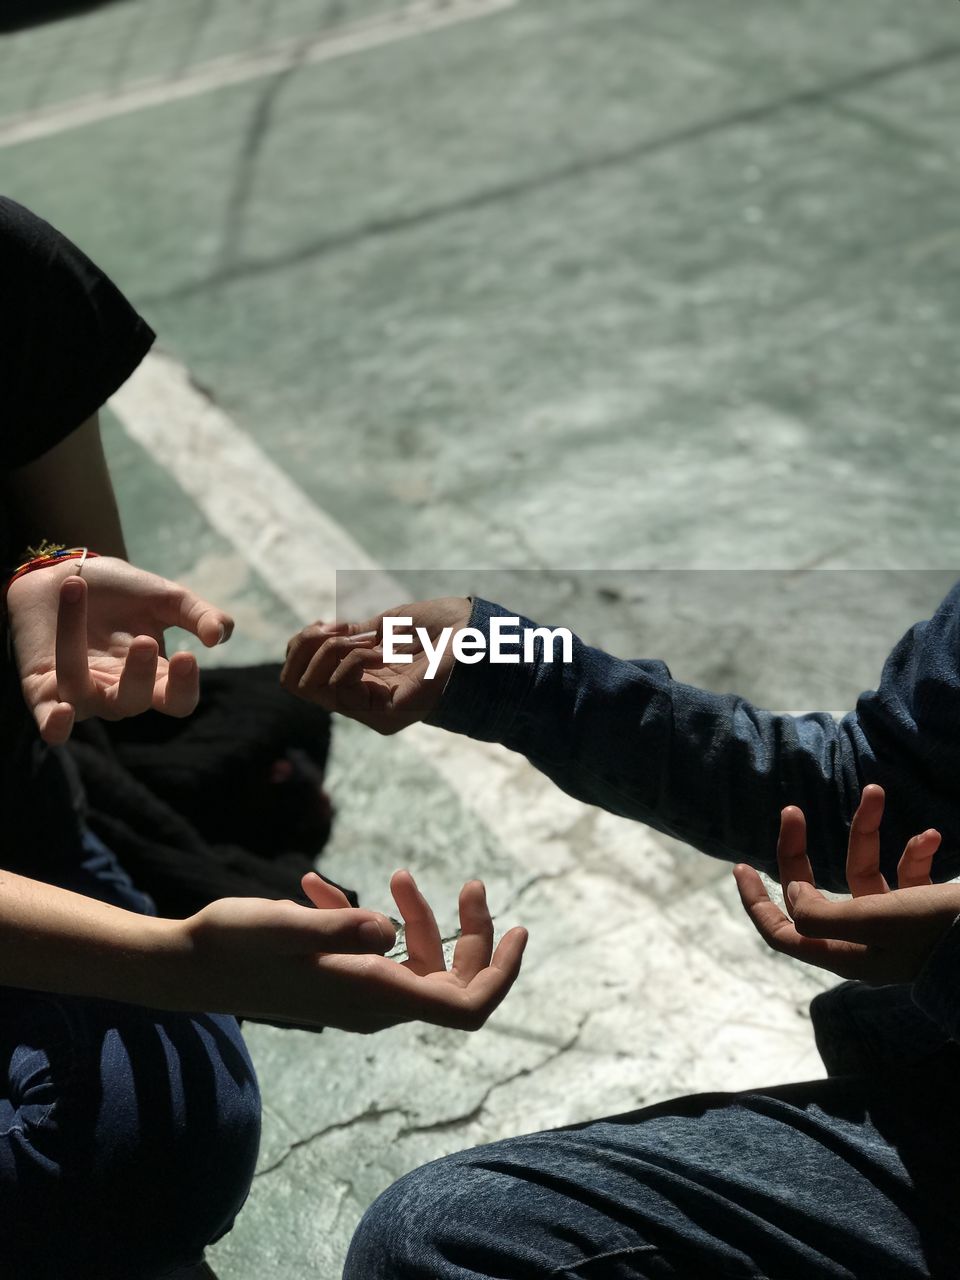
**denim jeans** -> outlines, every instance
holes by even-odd
[[[155,1280],[201,1260],[205,1246],[228,1231],[250,1188],[259,1141],[260,1101],[254,1071],[235,1020],[228,1016],[175,1014],[110,1002],[0,988],[0,1275],[29,1280]],[[150,900],[138,893],[108,851],[91,833],[84,833],[69,888],[141,912],[152,912]]]
[[[960,1072],[960,1049],[950,1043],[914,1068],[736,1093],[692,1096],[582,1126],[514,1138],[447,1157],[408,1174],[383,1194],[366,1213],[351,1245],[343,1280],[664,1280],[921,1280],[956,1280],[960,1255],[960,1119],[946,1102]]]
[[[817,1036],[830,1079],[743,1093],[686,1098],[576,1128],[515,1138],[455,1155],[408,1174],[376,1201],[359,1226],[346,1265],[345,1280],[707,1280],[722,1276],[746,1280],[955,1280],[960,1274],[960,1111],[951,1101],[959,1075],[960,1005],[960,919],[912,986],[871,991],[849,983],[813,1003]],[[569,794],[673,835],[716,857],[752,862],[775,875],[778,814],[784,804],[799,804],[806,813],[810,854],[819,885],[842,890],[849,822],[864,783],[876,781],[887,787],[888,802],[881,834],[881,866],[892,881],[906,839],[934,824],[945,836],[932,873],[939,880],[960,874],[960,733],[960,582],[930,620],[911,628],[887,659],[877,692],[867,693],[841,722],[823,714],[776,716],[738,698],[681,685],[657,660],[622,661],[575,640],[571,663],[456,665],[433,723],[520,752]],[[508,610],[477,599],[469,623],[485,631]]]

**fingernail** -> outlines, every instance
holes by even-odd
[[[82,596],[83,590],[80,580],[76,576],[71,576],[65,583],[62,589],[63,595],[69,603],[78,603]]]
[[[794,905],[799,895],[800,889],[799,883],[795,882],[790,882],[787,887],[786,894],[789,902],[792,907]]]
[[[221,623],[219,626],[219,632],[217,644],[222,644],[226,637],[226,629],[225,625]]]

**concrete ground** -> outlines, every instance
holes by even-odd
[[[960,143],[960,12],[935,0],[768,0],[421,0],[127,0],[0,38],[0,187],[62,228],[109,270],[159,332],[161,349],[118,399],[105,427],[134,560],[192,585],[235,611],[239,630],[220,661],[278,658],[296,627],[335,608],[335,570],[387,592],[479,591],[625,655],[666,657],[677,676],[783,709],[848,710],[902,630],[935,607],[960,559],[956,458]],[[369,1038],[249,1028],[265,1099],[263,1151],[252,1195],[233,1232],[210,1253],[223,1280],[335,1280],[358,1216],[398,1174],[437,1155],[509,1134],[626,1110],[676,1093],[771,1083],[820,1075],[806,1008],[828,977],[767,953],[739,912],[729,870],[664,837],[577,804],[504,752],[421,728],[390,741],[340,722],[330,780],[339,820],[322,866],[380,908],[394,867],[414,868],[450,929],[458,884],[482,874],[500,927],[523,922],[532,936],[520,983],[487,1028],[473,1037],[412,1025]]]

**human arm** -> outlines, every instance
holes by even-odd
[[[2,474],[1,480],[4,504],[10,516],[10,541],[20,550],[47,540],[69,546],[87,546],[101,554],[127,559],[127,552],[115,495],[103,448],[98,415],[94,414],[44,453],[21,466]]]
[[[710,854],[732,860],[743,857],[770,871],[776,839],[776,811],[791,799],[805,799],[824,838],[818,847],[834,863],[826,881],[841,875],[846,822],[855,805],[859,744],[854,726],[838,726],[830,716],[776,717],[736,697],[719,695],[674,681],[662,661],[627,662],[574,640],[571,662],[545,662],[541,646],[532,663],[462,665],[454,663],[450,648],[433,681],[428,681],[422,651],[409,664],[383,665],[382,647],[364,634],[383,635],[383,615],[341,628],[313,626],[292,639],[282,679],[288,690],[389,733],[417,719],[518,751],[570,795],[667,832]],[[451,599],[406,605],[388,612],[410,617],[436,640],[444,628],[470,626],[489,636],[491,619],[509,612],[484,600]],[[534,625],[520,617],[521,629]]]
[[[67,545],[87,545],[99,555],[83,564],[84,583],[78,578],[75,560],[48,566],[15,580],[6,596],[7,620],[26,701],[47,743],[62,743],[69,736],[75,719],[96,715],[115,719],[151,708],[182,717],[194,710],[199,694],[199,671],[193,655],[178,654],[166,662],[163,629],[181,625],[211,646],[228,637],[233,625],[229,616],[175,584],[125,564],[126,549],[96,414],[40,456],[2,476],[3,493],[18,546],[25,547],[50,538]]]
[[[624,661],[575,640],[571,663],[546,663],[539,650],[534,663],[460,665],[449,657],[431,684],[423,678],[424,663],[384,670],[370,640],[351,643],[348,635],[380,627],[377,617],[345,629],[309,627],[290,643],[285,687],[388,733],[417,719],[517,750],[571,795],[669,833],[705,852],[732,861],[743,859],[775,875],[776,814],[787,804],[801,805],[807,815],[818,878],[828,889],[843,890],[847,832],[862,787],[872,780],[883,784],[892,796],[881,837],[881,867],[890,876],[906,840],[924,822],[933,822],[946,836],[934,873],[940,878],[960,874],[960,813],[953,780],[960,772],[960,663],[960,585],[949,594],[932,619],[913,627],[895,647],[883,670],[879,690],[861,695],[855,711],[838,721],[828,714],[775,715],[733,694],[717,694],[675,681],[662,661]],[[452,600],[422,602],[395,610],[436,631],[456,616]],[[509,612],[482,600],[460,601],[459,623],[489,632],[490,617]]]
[[[397,873],[391,885],[406,927],[410,959],[402,964],[381,954],[394,943],[393,925],[380,913],[350,908],[341,894],[312,874],[304,878],[304,888],[315,907],[256,899],[220,899],[183,922],[143,916],[0,870],[0,984],[105,999],[185,1012],[220,1012],[365,1032],[416,1019],[467,1030],[478,1029],[506,994],[519,972],[526,931],[512,929],[493,951],[493,928],[480,882],[466,884],[460,898],[461,933],[451,970],[446,970],[432,912],[407,872]]]
[[[86,606],[84,596],[62,611],[58,590],[77,564],[49,566],[16,581],[8,595],[9,625],[25,698],[47,742],[61,743],[69,733],[73,715],[127,715],[152,706],[173,714],[187,714],[196,700],[198,674],[194,658],[179,654],[168,667],[163,652],[163,625],[180,624],[173,601],[176,585],[119,565],[127,551],[99,432],[98,409],[132,372],[148,350],[155,336],[107,276],[63,235],[17,203],[0,196],[0,270],[7,304],[0,325],[4,369],[3,438],[0,452],[0,524],[8,568],[26,557],[26,548],[47,541],[87,547],[112,561],[90,559],[83,570],[91,591],[89,676],[75,665],[56,688],[57,614],[72,633]],[[129,594],[126,608],[118,607],[117,595],[124,571]],[[4,709],[5,718],[18,720],[21,710],[13,696]]]

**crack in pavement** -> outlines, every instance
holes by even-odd
[[[521,1068],[505,1078],[494,1081],[487,1089],[477,1104],[467,1112],[448,1119],[423,1124],[403,1126],[396,1134],[396,1141],[408,1136],[449,1130],[473,1123],[481,1116],[490,1099],[497,1090],[507,1087],[518,1080],[535,1074],[564,1054],[576,1048],[587,1021],[593,1014],[592,1010],[580,1017],[573,1033],[541,1061],[531,1066]]]
[[[381,1108],[372,1103],[365,1111],[346,1120],[332,1123],[292,1143],[276,1161],[253,1174],[255,1179],[262,1177],[279,1169],[294,1152],[334,1132],[375,1121],[390,1115],[400,1115],[407,1119],[409,1114],[399,1107]]]
[[[528,1067],[521,1068],[505,1078],[492,1082],[475,1105],[468,1111],[446,1119],[422,1124],[407,1123],[396,1132],[393,1142],[409,1136],[449,1130],[473,1123],[480,1117],[494,1093],[518,1080],[535,1074],[564,1054],[576,1048],[585,1026],[594,1011],[581,1015],[572,1034],[541,1061]],[[326,1126],[292,1143],[277,1160],[254,1175],[255,1180],[279,1169],[294,1152],[317,1141],[334,1132],[344,1130],[392,1115],[399,1115],[409,1122],[409,1112],[399,1107],[380,1108],[373,1103],[362,1114]],[[342,1184],[344,1179],[337,1179]]]

